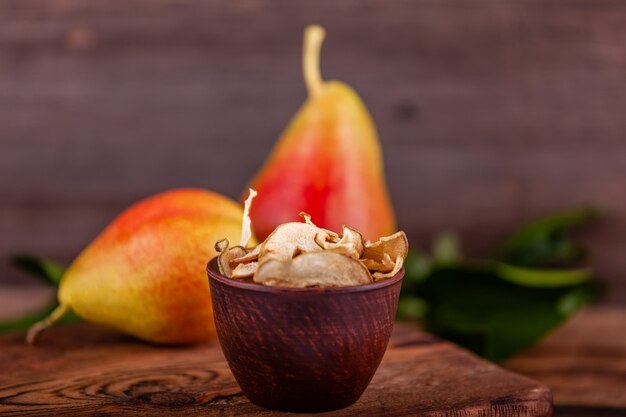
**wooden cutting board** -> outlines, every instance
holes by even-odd
[[[55,327],[44,335],[37,346],[26,346],[23,341],[23,334],[13,334],[0,337],[0,414],[8,416],[16,415],[95,416],[141,415],[162,416],[175,414],[187,416],[264,416],[285,414],[264,409],[251,404],[241,392],[230,372],[217,342],[189,348],[159,347],[143,343],[111,331],[84,324]],[[408,325],[398,324],[382,363],[370,385],[358,402],[352,406],[331,414],[335,416],[417,415],[422,416],[550,416],[552,407],[552,396],[548,388],[532,380],[507,371],[447,342],[443,342]]]

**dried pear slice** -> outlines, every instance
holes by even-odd
[[[397,274],[402,268],[404,263],[404,259],[402,256],[398,256],[396,259],[395,265],[391,271],[385,273],[381,272],[376,272],[372,273],[372,276],[375,282],[383,279],[390,278]]]
[[[220,253],[218,257],[218,266],[221,274],[228,277],[232,277],[232,261],[245,255],[246,255],[246,251],[243,247],[239,246],[235,246],[231,248],[228,248]]]
[[[308,223],[300,223],[294,222],[279,225],[261,245],[259,259],[263,260],[267,259],[288,260],[297,255],[310,252],[318,252],[323,249],[317,244],[315,239],[318,234],[325,236],[334,233]]]
[[[393,270],[395,263],[387,253],[385,253],[381,262],[370,259],[359,259],[364,265],[366,267],[371,271],[384,272],[388,272]]]
[[[248,196],[244,203],[244,210],[242,218],[242,227],[240,245],[244,248],[246,248],[252,236],[251,225],[250,212],[251,206],[253,199],[257,196],[257,192],[250,187]]]
[[[312,221],[310,215],[303,211],[299,213],[299,216],[303,218],[306,224],[311,225],[317,227]]]
[[[232,263],[237,264],[244,263],[248,263],[254,261],[256,261],[259,257],[260,249],[260,245],[258,245],[252,249],[249,249],[247,253],[243,256],[232,260]]]
[[[214,248],[219,254],[217,261],[219,270],[222,275],[227,275],[225,272],[229,269],[228,262],[225,261],[224,253],[228,250],[229,244],[229,240],[225,238],[220,240],[215,243]]]
[[[316,243],[323,249],[326,251],[337,253],[356,259],[360,258],[364,249],[364,245],[362,235],[356,230],[347,226],[343,226],[343,236],[338,240],[329,235],[317,234],[315,238]]]
[[[216,242],[214,246],[215,250],[219,253],[221,253],[223,252],[228,248],[229,244],[229,243],[228,239],[224,238]]]
[[[270,259],[260,264],[253,278],[254,282],[269,286],[300,288],[317,286],[322,287],[328,287],[351,286],[372,283],[372,278],[369,272],[360,262],[346,256],[336,253],[326,251],[303,253],[295,258],[286,260]]]
[[[312,219],[311,215],[303,211],[299,213],[299,216],[303,218],[306,224],[317,228],[322,230],[328,234],[328,238],[326,238],[330,241],[337,242],[339,239],[339,235],[336,233],[329,230],[320,228],[313,223],[311,219]]]
[[[384,254],[388,254],[391,259],[397,260],[398,257],[406,258],[408,251],[408,242],[405,234],[402,230],[389,236],[381,237],[378,241],[371,243],[366,243],[363,253],[362,258],[372,260],[378,263],[384,263]]]
[[[235,279],[239,279],[252,277],[256,271],[258,267],[258,262],[251,262],[249,263],[241,263],[236,266],[232,271],[231,277]]]

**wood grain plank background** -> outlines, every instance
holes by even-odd
[[[266,1],[133,0],[108,2],[73,0],[0,0],[0,257],[26,249],[68,262],[115,214],[133,201],[169,187],[204,186],[237,198],[306,94],[300,72],[301,30],[312,21],[326,25],[329,36],[322,55],[325,77],[346,80],[360,91],[378,124],[385,153],[387,175],[400,223],[417,245],[426,246],[436,232],[444,228],[460,232],[470,254],[486,255],[510,228],[538,214],[594,202],[606,209],[604,221],[586,235],[593,249],[595,266],[614,287],[612,302],[626,302],[625,256],[626,212],[626,3],[616,0],[479,0],[468,2],[457,0],[357,0],[304,2]],[[0,269],[1,282],[21,282],[22,277],[4,265]]]

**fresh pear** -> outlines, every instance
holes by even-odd
[[[349,224],[361,232],[366,239],[373,240],[393,233],[396,228],[394,213],[385,182],[382,156],[376,128],[366,107],[355,91],[344,83],[337,81],[323,81],[320,74],[319,61],[321,45],[325,35],[322,27],[310,26],[305,29],[303,56],[303,71],[309,97],[287,127],[264,165],[249,186],[260,192],[251,211],[252,224],[256,236],[263,240],[280,224],[297,221],[299,213],[303,211],[311,215],[320,227],[340,233],[344,224]]]
[[[235,242],[241,234],[242,209],[239,204],[219,194],[199,189],[177,189],[164,192],[136,203],[121,214],[78,256],[61,279],[58,292],[59,307],[47,319],[30,329],[27,338],[32,343],[38,334],[71,309],[84,320],[118,330],[150,342],[170,344],[185,344],[205,341],[213,337],[215,332],[209,287],[205,270],[207,261],[215,256],[214,242],[225,237]]]

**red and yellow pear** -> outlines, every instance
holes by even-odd
[[[84,249],[67,270],[61,280],[58,292],[59,306],[49,318],[31,328],[27,338],[32,343],[37,335],[71,309],[84,320],[118,330],[150,342],[172,344],[184,344],[201,342],[212,338],[215,332],[210,294],[205,269],[208,260],[215,256],[214,242],[225,237],[236,242],[241,234],[242,209],[239,204],[219,194],[199,189],[177,189],[161,193],[136,203],[115,218],[94,241]]]
[[[350,86],[338,81],[323,81],[320,75],[319,58],[325,30],[318,26],[310,26],[305,29],[303,60],[303,70],[309,97],[287,127],[262,168],[249,186],[260,192],[252,208],[251,215],[255,235],[260,239],[265,239],[275,227],[281,224],[298,220],[298,213],[303,211],[309,214],[320,227],[340,232],[344,224],[349,224],[362,232],[366,239],[374,240],[393,233],[396,228],[394,212],[389,197],[385,181],[381,148],[374,123],[366,107],[358,95]]]

